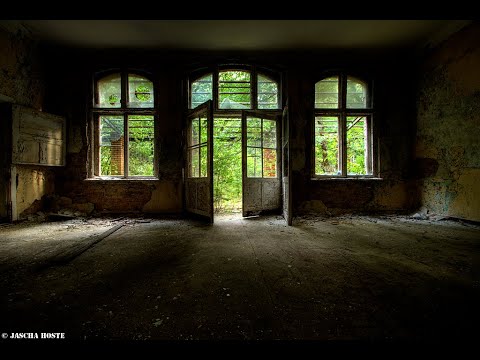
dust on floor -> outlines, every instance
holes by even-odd
[[[430,221],[398,216],[369,217],[363,216],[348,216],[328,218],[307,217],[296,220],[294,227],[288,227],[280,216],[250,218],[219,216],[214,225],[183,219],[113,219],[97,218],[33,224],[25,223],[0,227],[1,292],[0,315],[3,333],[63,332],[70,341],[109,340],[271,340],[358,340],[362,341],[463,339],[473,337],[477,325],[480,294],[480,227],[452,221]],[[116,226],[106,238],[101,235]]]

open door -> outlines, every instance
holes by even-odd
[[[293,225],[292,224],[292,208],[291,185],[290,147],[289,136],[290,132],[289,127],[290,127],[288,110],[288,105],[284,107],[282,115],[282,171],[283,209],[282,213],[284,218],[289,226]]]
[[[279,132],[277,116],[261,112],[247,111],[242,111],[242,166],[243,192],[242,214],[244,217],[258,215],[264,212],[280,212],[281,206],[281,178],[279,149]]]
[[[186,124],[186,143],[185,188],[185,207],[187,212],[211,223],[214,221],[213,192],[213,104],[210,100],[188,112]]]

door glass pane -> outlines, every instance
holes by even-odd
[[[338,156],[338,117],[331,117],[319,116],[315,118],[315,174],[320,175],[340,175]]]
[[[152,108],[154,105],[154,100],[153,83],[145,77],[139,75],[133,74],[128,74],[128,93],[127,106],[133,108]]]
[[[133,115],[129,115],[128,119],[129,153],[129,175],[136,176],[154,176],[154,116]]]
[[[261,133],[262,119],[258,118],[247,117],[247,146],[253,146],[260,147],[261,145]]]
[[[272,80],[265,76],[258,75],[257,84],[257,93],[258,109],[279,109],[278,102],[278,86],[276,82]]]
[[[263,149],[263,177],[266,178],[273,178],[277,176],[276,170],[277,164],[277,153],[275,149]]]
[[[368,175],[367,166],[368,159],[367,158],[367,122],[365,117],[347,117],[347,175]]]
[[[117,108],[121,107],[121,77],[119,73],[115,73],[107,76],[97,81],[97,94],[98,98],[97,101],[96,106],[102,107],[113,108]]]
[[[365,83],[353,77],[347,77],[347,108],[366,108],[367,106],[366,100],[367,92],[367,87]]]
[[[203,144],[207,142],[208,138],[208,122],[207,118],[201,118],[200,121],[200,143]]]
[[[208,172],[208,159],[207,154],[208,156],[208,150],[207,146],[201,146],[200,149],[200,177],[207,177],[208,175],[207,170]]]
[[[319,109],[330,108],[338,108],[338,104],[339,102],[338,98],[339,86],[339,80],[338,76],[337,76],[324,79],[316,83],[315,88],[315,108]]]
[[[100,175],[124,175],[124,120],[122,116],[100,116]]]
[[[250,177],[262,177],[262,152],[261,148],[255,148],[247,147],[247,176]]]
[[[218,101],[220,109],[247,109],[251,108],[251,99],[250,76],[250,72],[237,70],[235,71],[223,71],[219,72],[218,87],[218,94],[219,98]]]
[[[190,135],[190,141],[189,146],[197,145],[199,144],[200,134],[199,123],[199,119],[197,118],[191,120]]]
[[[276,149],[277,144],[276,141],[277,136],[276,135],[276,121],[272,120],[268,120],[264,119],[263,122],[263,147],[265,148],[269,148]]]
[[[189,170],[189,176],[192,177],[199,177],[200,173],[199,154],[199,148],[191,148],[188,150],[189,156],[189,165],[190,163]]]
[[[194,108],[203,103],[213,98],[212,74],[207,75],[202,77],[195,81],[191,85],[191,101],[190,108]]]

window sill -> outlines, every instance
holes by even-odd
[[[115,181],[157,181],[160,180],[156,177],[146,177],[148,176],[141,177],[143,176],[124,178],[125,177],[105,176],[94,176],[96,177],[84,179],[84,181],[108,181],[106,182]]]
[[[377,177],[369,177],[365,176],[365,177],[360,176],[356,177],[350,176],[352,177],[330,177],[327,176],[323,177],[312,177],[311,180],[314,181],[379,181],[383,180],[383,178]]]

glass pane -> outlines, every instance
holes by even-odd
[[[199,177],[200,172],[199,165],[199,148],[192,148],[188,150],[189,154],[189,165],[190,163],[189,170],[189,176],[192,177]]]
[[[200,141],[202,144],[207,142],[208,138],[208,122],[207,118],[201,118],[200,121],[201,128],[200,131],[201,137],[201,141]]]
[[[128,173],[132,176],[154,176],[154,116],[130,115],[128,118],[129,154],[129,166]]]
[[[275,177],[277,176],[276,172],[277,160],[277,154],[276,150],[272,149],[263,149],[263,177],[266,178],[270,178]]]
[[[100,116],[100,175],[124,175],[124,121],[122,116]]]
[[[207,162],[208,164],[208,159],[207,154],[208,156],[208,151],[207,146],[201,146],[200,149],[200,161],[201,165],[200,168],[201,174],[200,172],[200,177],[207,177],[207,173],[208,167]]]
[[[154,100],[153,83],[146,78],[138,75],[130,74],[128,76],[128,107],[137,108],[152,108],[154,105]]]
[[[219,74],[218,86],[219,98],[219,109],[247,109],[251,108],[250,72],[245,71],[221,71]]]
[[[247,117],[247,146],[254,146],[261,147],[261,124],[262,120],[258,118]]]
[[[315,88],[315,108],[338,108],[339,100],[338,96],[339,88],[339,80],[338,75],[334,77],[326,78],[316,83]]]
[[[315,118],[315,174],[320,175],[340,175],[338,157],[339,153],[338,148],[339,143],[338,140],[338,117],[325,117],[321,116]]]
[[[367,87],[365,83],[357,79],[352,77],[347,77],[347,108],[366,108]]]
[[[117,108],[121,107],[121,76],[117,73],[105,77],[97,81],[97,87],[98,97],[96,106],[111,108]]]
[[[191,146],[199,144],[200,133],[199,124],[199,119],[197,118],[191,120],[190,137],[190,143],[187,145]]]
[[[262,152],[260,148],[255,148],[247,147],[247,177],[262,177]]]
[[[191,101],[190,108],[194,108],[203,103],[213,98],[212,74],[209,74],[195,81],[191,85]]]
[[[258,109],[279,109],[278,102],[278,86],[276,82],[262,75],[258,75],[257,86],[257,91]]]
[[[276,121],[272,120],[265,120],[264,118],[263,123],[263,147],[265,148],[269,148],[276,149]]]
[[[367,153],[367,123],[365,117],[347,117],[347,174],[352,175],[366,175],[367,173],[366,161]]]

